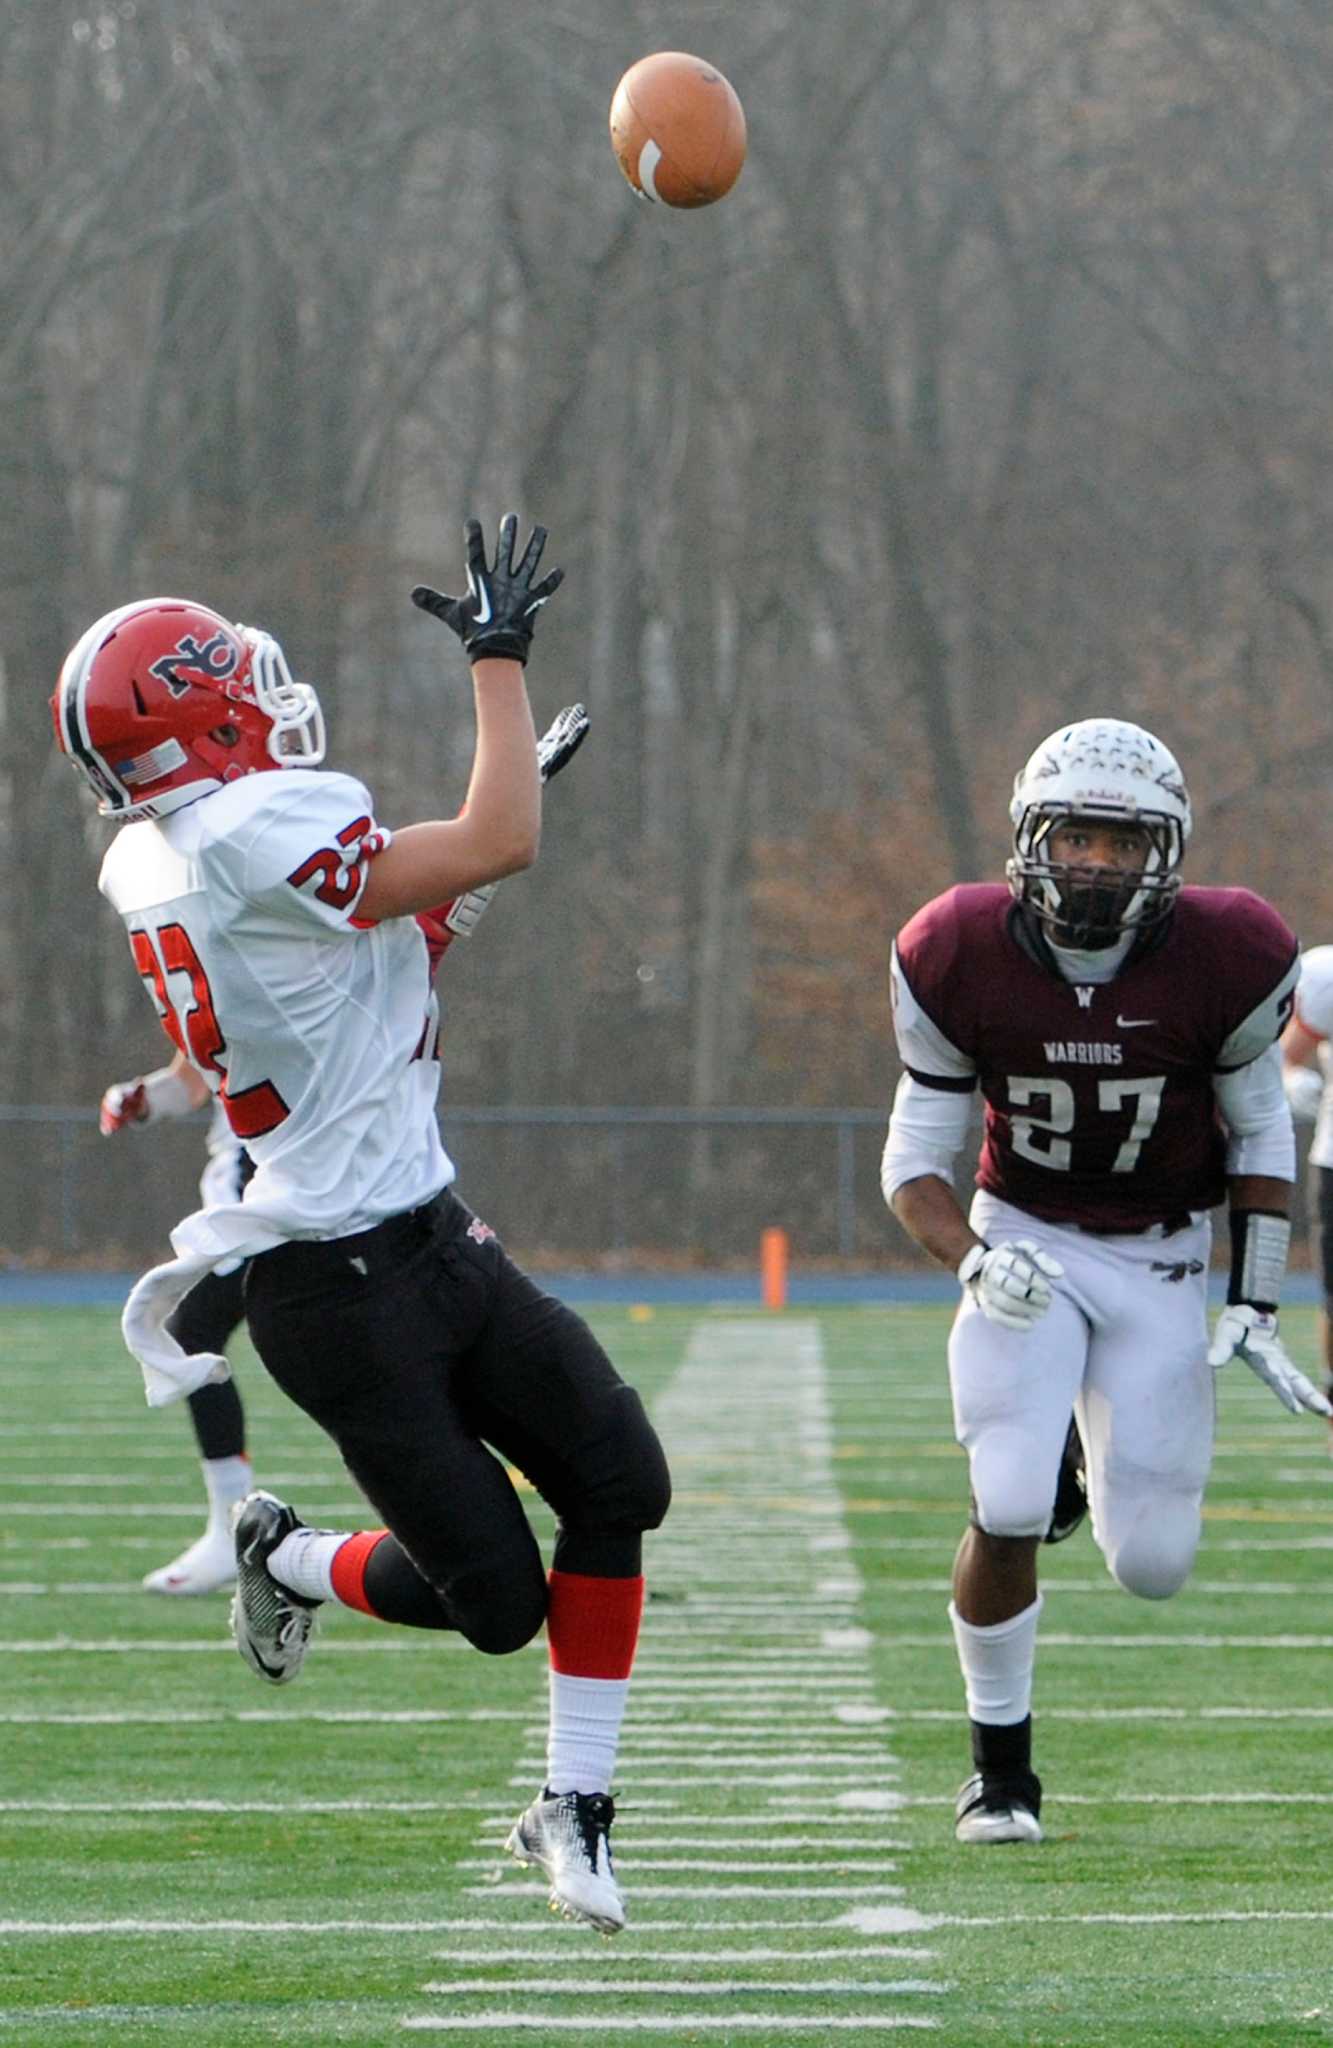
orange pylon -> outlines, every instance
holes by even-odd
[[[769,1227],[762,1230],[760,1242],[760,1267],[762,1300],[765,1308],[779,1310],[786,1307],[789,1242],[787,1233],[779,1227]]]

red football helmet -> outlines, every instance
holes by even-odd
[[[324,757],[324,719],[313,688],[293,681],[279,644],[263,631],[231,623],[205,606],[171,597],[138,601],[106,614],[87,630],[67,656],[51,701],[57,742],[97,795],[101,813],[122,820],[166,815],[243,775],[289,765],[315,765]]]

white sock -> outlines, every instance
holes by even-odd
[[[548,1740],[547,1788],[555,1794],[609,1792],[616,1759],[619,1735],[628,1697],[629,1679],[611,1680],[567,1675],[550,1671],[550,1718]]]
[[[1017,1615],[995,1625],[980,1627],[964,1621],[951,1601],[949,1611],[965,1685],[968,1715],[971,1720],[992,1725],[1013,1725],[1026,1719],[1030,1712],[1037,1628],[1042,1602],[1040,1594],[1032,1604]]]
[[[254,1477],[251,1462],[245,1454],[200,1460],[209,1506],[208,1534],[225,1533],[230,1539],[232,1507],[254,1489]]]
[[[267,1560],[269,1573],[290,1590],[308,1599],[325,1600],[334,1597],[331,1574],[333,1558],[349,1537],[344,1533],[302,1527],[293,1531],[280,1541]]]

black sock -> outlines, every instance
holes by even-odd
[[[1031,1744],[1032,1722],[1030,1714],[1017,1724],[999,1725],[969,1721],[974,1768],[988,1775],[1011,1776],[1031,1769]]]

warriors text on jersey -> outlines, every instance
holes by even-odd
[[[256,1163],[251,1193],[283,1235],[321,1238],[352,1234],[427,1201],[454,1178],[436,1123],[438,1017],[422,933],[411,917],[359,926],[355,915],[369,859],[386,844],[363,785],[341,774],[292,769],[246,777],[161,819],[123,826],[105,857],[99,886],[127,925],[134,958],[169,1034],[219,1094],[233,1130]]]
[[[1016,937],[1017,907],[1005,885],[958,886],[924,907],[899,934],[892,963],[895,1024],[903,1064],[926,1087],[965,1091],[981,1085],[985,1131],[977,1185],[1038,1216],[1095,1229],[1139,1229],[1216,1205],[1225,1195],[1225,1136],[1215,1111],[1212,1076],[1250,1063],[1273,1043],[1290,1013],[1298,966],[1296,940],[1274,909],[1245,889],[1185,888],[1164,933],[1104,984],[1067,983]]]

